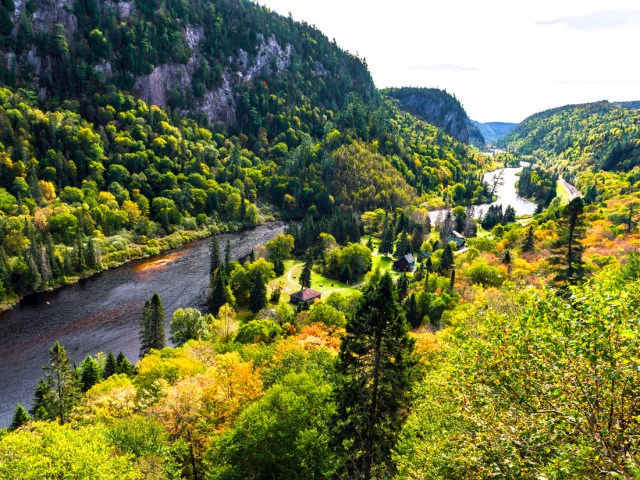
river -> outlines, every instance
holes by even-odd
[[[522,171],[523,167],[512,167],[508,168],[504,168],[485,173],[483,178],[483,182],[491,186],[494,180],[497,176],[502,175],[502,180],[497,184],[494,193],[498,199],[490,204],[474,205],[474,217],[479,219],[483,217],[490,205],[502,205],[503,210],[510,205],[515,209],[517,216],[534,215],[536,208],[536,204],[518,195],[516,191],[516,185],[518,178],[518,174]],[[442,216],[446,214],[447,210],[435,210],[429,213],[430,218],[433,223],[437,222]]]
[[[77,364],[88,355],[111,351],[115,354],[121,351],[135,364],[139,354],[138,325],[144,301],[157,292],[162,298],[168,325],[174,311],[179,308],[206,308],[205,297],[209,272],[209,239],[204,239],[151,258],[132,262],[119,268],[103,272],[79,283],[50,292],[31,295],[11,310],[0,314],[0,427],[8,426],[17,403],[22,403],[27,409],[31,406],[34,390],[43,373],[41,366],[48,362],[48,350],[56,340],[66,347],[71,359]],[[264,243],[285,230],[287,224],[276,222],[240,232],[220,235],[220,245],[223,252],[228,238],[231,245],[232,257],[237,259],[250,253],[253,247]]]

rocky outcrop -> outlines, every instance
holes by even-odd
[[[73,12],[74,4],[73,0],[50,0],[38,2],[38,7],[31,16],[31,20],[34,31],[41,31],[50,32],[54,31],[56,25],[59,24],[63,26],[66,39],[69,43],[73,42],[74,35],[77,29],[77,19]],[[16,4],[16,8],[24,9],[24,2]]]
[[[278,74],[290,66],[291,62],[292,47],[288,44],[284,49],[273,36],[267,39],[259,37],[260,42],[255,57],[251,57],[246,51],[240,49],[235,58],[230,59],[230,64],[238,67],[237,71],[224,71],[222,85],[215,89],[207,91],[195,106],[195,111],[205,116],[210,123],[222,123],[229,127],[236,122],[236,93],[241,86],[264,74],[272,76]],[[168,106],[171,92],[182,89],[190,89],[197,64],[197,46],[205,34],[201,28],[186,27],[184,34],[187,44],[195,52],[187,64],[165,64],[155,67],[152,73],[136,78],[134,93],[148,103],[164,108]]]
[[[445,91],[437,89],[419,88],[399,88],[385,91],[391,96],[398,99],[405,110],[431,124],[440,128],[454,138],[464,143],[471,144],[482,148],[485,143],[484,139],[477,126],[472,123],[463,107],[457,99]]]

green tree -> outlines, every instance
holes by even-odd
[[[449,272],[451,268],[452,268],[454,264],[454,260],[453,253],[450,243],[446,243],[440,262],[439,268],[439,272],[442,273]]]
[[[409,238],[404,230],[399,236],[396,246],[395,251],[395,258],[399,258],[404,256],[411,252],[411,245],[409,241]]]
[[[368,479],[375,477],[391,476],[394,470],[391,453],[407,412],[414,368],[413,352],[414,342],[408,335],[409,329],[397,297],[395,285],[390,275],[386,273],[377,284],[367,285],[354,315],[349,318],[340,349],[338,368],[340,377],[336,390],[337,413],[335,420],[334,442],[342,461],[342,471],[346,477]]]
[[[236,302],[229,286],[226,272],[224,268],[218,268],[211,278],[211,283],[209,301],[209,305],[210,313],[217,316],[219,310],[223,305],[228,304],[232,305]]]
[[[160,350],[165,347],[165,332],[164,328],[165,318],[164,310],[162,302],[158,294],[154,293],[150,302],[146,301],[143,311],[140,327],[140,357],[142,357],[152,349],[156,349]]]
[[[45,378],[46,388],[40,394],[42,397],[42,406],[45,407],[49,417],[57,419],[62,424],[67,423],[71,412],[79,400],[81,391],[81,386],[75,371],[72,369],[71,362],[64,347],[57,342],[49,350],[50,362],[42,368],[46,371]]]
[[[126,357],[123,352],[119,352],[116,358],[116,373],[120,374],[131,375],[135,374],[135,367]]]
[[[313,263],[310,255],[306,260],[299,278],[300,284],[302,289],[311,287],[311,277],[312,265]]]
[[[530,252],[534,250],[535,243],[534,242],[534,232],[533,227],[534,226],[530,225],[527,230],[527,236],[526,234],[525,240],[522,246],[522,252]]]
[[[200,340],[206,337],[208,333],[208,327],[204,316],[197,310],[190,307],[185,310],[179,309],[174,312],[170,325],[171,341],[177,345],[181,345],[192,339]]]
[[[109,351],[106,358],[102,375],[104,379],[106,379],[117,373],[117,365],[115,357],[112,351]]]
[[[395,239],[395,230],[392,221],[387,221],[386,225],[383,232],[379,249],[379,253],[384,254],[385,256],[392,253]]]
[[[574,285],[584,278],[585,274],[582,256],[584,248],[581,242],[585,235],[586,231],[586,227],[584,217],[584,206],[581,197],[576,197],[563,209],[559,223],[559,229],[558,233],[559,237],[552,246],[549,262],[554,268],[556,272],[552,282],[558,287],[562,288],[568,284]]]
[[[267,287],[262,272],[256,269],[253,273],[251,278],[252,284],[249,297],[249,306],[250,310],[256,313],[266,306],[267,306]]]
[[[82,391],[85,392],[100,381],[102,377],[102,372],[100,366],[96,360],[92,356],[87,356],[82,362],[80,366],[81,373],[80,376],[80,380],[82,387]]]
[[[18,404],[15,411],[10,424],[9,430],[15,430],[28,422],[30,418],[26,410],[22,404]]]

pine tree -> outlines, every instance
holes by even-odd
[[[252,285],[249,297],[249,307],[255,314],[267,305],[267,288],[262,273],[258,270],[253,272]]]
[[[210,254],[210,275],[213,275],[216,270],[221,266],[220,249],[218,237],[216,234],[211,237]]]
[[[225,253],[224,266],[227,273],[231,272],[230,271],[232,259],[232,253],[230,241],[228,238],[226,244],[225,249]]]
[[[411,252],[411,248],[407,234],[403,231],[399,236],[395,251],[395,258],[399,258],[404,256]]]
[[[308,256],[303,268],[299,279],[300,283],[302,289],[311,287],[311,280],[312,260],[311,256]]]
[[[49,365],[42,367],[48,372],[45,376],[48,391],[45,397],[48,414],[53,418],[57,418],[61,424],[65,424],[69,419],[69,415],[79,400],[81,391],[81,386],[76,374],[71,367],[71,363],[65,348],[57,342],[49,349],[50,360]]]
[[[211,314],[217,316],[219,309],[225,304],[234,304],[234,299],[228,284],[226,273],[224,268],[218,268],[214,273],[211,279],[210,295],[209,300],[209,309]]]
[[[103,378],[106,379],[110,377],[115,374],[116,374],[117,370],[117,366],[115,358],[113,352],[109,351],[106,357],[103,373]]]
[[[452,268],[451,271],[450,280],[448,288],[449,292],[453,292],[453,291],[455,284],[456,273],[455,268]]]
[[[371,234],[370,236],[369,234],[368,240],[366,245],[369,249],[373,251],[374,247],[374,246]]]
[[[524,244],[522,246],[522,252],[529,252],[533,251],[534,247],[534,233],[533,226],[529,226],[525,240]]]
[[[448,272],[454,266],[454,262],[453,252],[451,246],[448,242],[444,249],[441,259],[439,268],[439,272],[442,273]]]
[[[282,276],[284,273],[285,268],[284,263],[280,257],[279,256],[275,256],[272,260],[272,262],[274,266],[274,272],[276,276],[277,277]]]
[[[21,426],[27,423],[30,419],[29,415],[23,405],[18,404],[14,413],[9,429],[11,431],[15,430]]]
[[[395,231],[393,227],[392,222],[388,221],[384,229],[381,241],[379,248],[379,253],[386,255],[393,253],[393,246],[395,239]]]
[[[49,399],[50,387],[46,380],[42,378],[36,387],[32,404],[32,408],[30,410],[31,415],[38,420],[44,420],[49,418],[49,414],[47,410],[49,407],[48,403]]]
[[[90,356],[87,356],[82,362],[80,366],[81,370],[80,380],[82,387],[82,391],[85,392],[100,381],[102,377],[102,374],[100,366],[96,360]]]
[[[164,310],[161,299],[155,292],[150,302],[148,300],[145,304],[140,325],[140,357],[142,357],[152,349],[156,349],[160,350],[166,346],[164,326],[165,320]]]
[[[406,296],[408,292],[409,285],[410,283],[409,278],[404,272],[399,278],[397,282],[397,286],[398,298],[402,301]]]
[[[427,259],[425,267],[426,272],[425,275],[425,292],[429,292],[429,275],[434,271],[433,264],[431,257],[430,255]]]
[[[403,311],[397,299],[397,293],[391,276],[386,272],[377,284],[367,285],[355,313],[349,318],[340,349],[338,368],[340,379],[335,392],[337,409],[333,442],[342,460],[342,473],[345,478],[359,478],[366,479],[391,477],[394,469],[391,454],[399,432],[407,416],[415,363],[413,359],[414,341],[408,335],[409,328]]]
[[[511,254],[509,250],[506,250],[502,259],[502,264],[506,265],[510,265],[512,262]]]
[[[585,274],[582,256],[584,248],[581,242],[585,235],[586,231],[584,216],[584,206],[581,197],[576,197],[563,209],[559,223],[559,238],[552,246],[552,255],[549,260],[549,264],[555,266],[556,274],[552,282],[557,286],[562,288],[568,284],[574,285],[584,278]]]
[[[404,308],[407,321],[413,329],[418,328],[421,324],[421,319],[419,315],[415,294],[413,294],[404,301]]]
[[[123,352],[119,352],[116,358],[116,374],[122,374],[131,375],[135,373],[135,368],[133,364],[127,359]]]

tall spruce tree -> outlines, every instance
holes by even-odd
[[[100,381],[102,377],[102,374],[100,366],[96,360],[92,356],[87,356],[82,362],[80,367],[81,369],[80,381],[82,386],[82,391],[85,392]]]
[[[233,305],[234,301],[233,295],[229,286],[226,272],[224,268],[218,268],[211,277],[210,284],[209,309],[211,314],[217,316],[219,309],[227,303]]]
[[[439,269],[439,273],[444,273],[448,272],[452,268],[454,264],[454,260],[453,253],[450,243],[446,243],[440,262]]]
[[[395,253],[395,258],[399,258],[404,256],[411,252],[411,246],[407,234],[404,230],[399,236],[396,246]]]
[[[530,225],[527,231],[527,236],[526,234],[525,240],[522,246],[522,252],[529,252],[533,251],[535,245],[534,242],[534,232],[533,227],[534,226]]]
[[[151,301],[147,301],[144,306],[140,326],[140,357],[142,357],[152,349],[156,349],[160,350],[166,346],[164,323],[165,323],[165,316],[162,302],[158,294],[154,293]]]
[[[252,285],[249,297],[249,307],[252,312],[256,313],[267,305],[267,287],[262,273],[257,269],[253,272],[252,279]]]
[[[574,285],[584,278],[585,274],[582,256],[584,248],[581,242],[585,235],[586,231],[584,216],[584,205],[581,197],[576,197],[563,209],[559,223],[559,237],[552,246],[552,254],[549,260],[549,264],[553,266],[556,272],[553,281],[554,285],[561,288],[569,284]]]
[[[302,289],[311,287],[311,276],[312,264],[313,264],[311,256],[308,256],[306,260],[299,279],[300,283]]]
[[[231,272],[230,271],[232,259],[232,253],[230,241],[228,238],[226,244],[225,249],[225,253],[224,266],[227,273]]]
[[[407,417],[415,363],[413,357],[414,341],[408,335],[409,328],[402,308],[398,301],[395,285],[390,275],[386,272],[377,284],[371,284],[367,286],[355,312],[348,320],[339,355],[338,370],[340,377],[335,394],[337,409],[333,442],[340,456],[342,473],[345,478],[364,479],[391,477],[394,471],[391,453],[402,425]]]
[[[44,382],[38,385],[36,392],[36,399],[40,405],[34,405],[34,416],[38,416],[38,407],[42,406],[46,410],[47,418],[56,419],[62,424],[67,423],[71,412],[78,402],[81,394],[81,385],[75,371],[73,369],[65,348],[56,341],[49,351],[50,360],[48,365],[42,366],[46,372]]]
[[[104,379],[108,378],[115,374],[117,370],[117,365],[115,357],[112,351],[109,351],[106,358],[103,372],[102,373]],[[149,352],[144,352],[147,353]]]
[[[395,231],[392,221],[387,220],[383,233],[381,241],[379,248],[379,253],[387,255],[392,253],[395,239]]]

